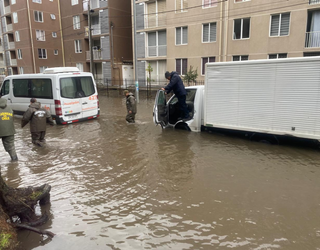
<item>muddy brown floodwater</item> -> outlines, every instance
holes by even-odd
[[[136,124],[126,124],[125,119],[126,112],[124,98],[115,93],[106,96],[100,95],[101,116],[97,119],[72,125],[48,127],[47,134],[47,145],[44,149],[32,145],[28,128],[20,129],[20,117],[14,119],[17,131],[16,146],[19,158],[19,163],[11,163],[2,146],[0,148],[0,158],[2,175],[11,187],[37,186],[46,183],[51,184],[51,203],[43,208],[37,207],[36,212],[47,211],[50,220],[40,228],[54,232],[56,236],[52,239],[27,231],[20,232],[21,249],[66,249],[70,250],[89,249],[249,249],[286,249],[291,250],[320,249],[320,151],[312,148],[268,145],[249,141],[234,137],[205,132],[197,133],[168,129],[164,130],[154,125],[152,119],[153,99],[140,98]]]

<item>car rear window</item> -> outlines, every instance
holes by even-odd
[[[95,92],[94,86],[93,82],[92,77],[69,77],[67,78],[61,78],[60,81],[61,97],[68,98],[72,99],[75,98],[87,97],[93,95]]]

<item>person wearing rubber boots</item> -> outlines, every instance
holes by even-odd
[[[133,94],[127,90],[124,90],[124,95],[126,96],[126,100],[127,112],[126,121],[129,123],[135,123],[135,117],[137,109],[136,106],[136,100]]]
[[[14,139],[15,130],[14,126],[13,117],[13,112],[11,108],[7,106],[7,100],[0,97],[0,137],[2,140],[3,145],[6,152],[8,152],[10,156],[12,161],[18,161],[18,158],[15,150]]]
[[[43,108],[41,108],[41,103],[36,100],[35,98],[31,98],[30,103],[28,110],[24,113],[21,123],[21,125],[22,129],[26,124],[30,122],[30,130],[32,139],[32,143],[39,146],[44,146],[45,142],[46,127],[46,123],[49,123],[52,127],[54,124],[51,115],[49,111]]]

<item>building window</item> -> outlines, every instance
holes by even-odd
[[[176,59],[176,72],[180,75],[185,75],[187,72],[187,59]]]
[[[52,37],[56,38],[57,37],[57,33],[56,32],[52,32]]]
[[[235,3],[242,2],[251,1],[249,0],[235,0]]]
[[[176,12],[186,12],[188,8],[188,0],[175,0],[176,6]]]
[[[39,59],[47,59],[47,56],[46,49],[38,49],[38,53]]]
[[[320,0],[309,0],[309,4],[311,5],[312,4],[320,4]]]
[[[167,54],[166,35],[166,31],[157,31],[155,32],[149,32],[148,35],[148,57],[162,56],[166,56]]]
[[[54,51],[54,55],[58,55],[58,49],[55,49]]]
[[[11,5],[16,4],[16,0],[11,0]]]
[[[73,16],[73,28],[74,30],[79,29],[80,29],[80,16],[76,15],[78,16]]]
[[[233,56],[233,61],[243,61],[248,60],[248,55],[235,55],[237,56]]]
[[[41,4],[42,2],[42,0],[32,0],[32,2]]]
[[[320,10],[310,10],[312,11],[308,11],[307,27],[306,34],[305,47],[308,48],[315,48],[320,47]],[[320,0],[319,0],[319,4],[320,2]]]
[[[13,17],[13,23],[18,23],[18,16],[17,12],[14,12],[12,13]]]
[[[205,75],[205,64],[209,62],[215,62],[215,57],[203,57],[202,60],[202,75]]]
[[[269,54],[268,58],[271,59],[288,58],[287,57],[287,53],[280,53],[276,54]]]
[[[206,23],[208,24],[203,24],[203,31],[202,42],[206,43],[209,42],[215,42],[216,40],[216,23]]]
[[[166,65],[166,61],[164,60],[160,60],[158,61],[149,61],[148,60],[147,65],[151,64],[150,65],[153,70],[154,71],[150,72],[151,77],[152,81],[149,83],[152,85],[158,85],[159,83],[161,84],[168,81],[165,79]],[[149,72],[146,73],[148,74],[147,76],[149,77]]]
[[[290,20],[290,13],[285,13],[281,14],[271,15],[270,35],[271,36],[286,36],[289,34]]]
[[[18,49],[17,52],[18,56],[18,59],[22,59],[22,53],[21,49]]]
[[[36,40],[41,41],[45,41],[45,31],[41,30],[36,30]]]
[[[20,41],[20,35],[19,31],[15,31],[15,41],[18,42]]]
[[[75,5],[79,4],[78,0],[71,0],[71,4],[72,6]]]
[[[20,74],[24,74],[24,68],[23,67],[19,67],[19,72]]]
[[[46,68],[49,68],[46,66],[43,66],[39,67],[40,74],[41,73],[43,73]],[[45,82],[45,84],[46,84],[46,83]],[[51,88],[50,87],[50,89],[51,89]]]
[[[38,11],[34,11],[35,22],[43,22],[43,12]]]
[[[51,19],[53,20],[57,19],[56,18],[55,14],[50,14]]]
[[[250,18],[245,18],[241,19],[235,19],[234,22],[234,32],[233,39],[237,40],[238,39],[246,39],[250,37]]]
[[[176,45],[186,45],[188,42],[188,27],[180,27],[176,28]]]
[[[217,2],[219,1],[215,0],[202,0],[202,7],[205,8],[215,7],[217,6]]]
[[[304,57],[316,56],[320,56],[320,51],[315,52],[317,51],[313,52],[304,52]]]
[[[75,53],[82,53],[82,51],[81,40],[75,40]]]
[[[83,72],[83,63],[76,63],[76,67],[78,68],[80,72]]]

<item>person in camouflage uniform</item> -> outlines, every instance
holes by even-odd
[[[126,96],[126,100],[127,112],[126,121],[130,123],[135,123],[135,117],[137,109],[136,106],[136,100],[133,94],[127,90],[124,90],[124,95]]]
[[[13,113],[12,109],[8,106],[7,105],[7,100],[0,97],[0,137],[2,140],[3,145],[5,150],[9,153],[10,156],[12,161],[17,161],[18,159],[17,155],[15,150],[14,139],[15,130],[13,120]]]
[[[30,103],[28,110],[24,113],[21,123],[21,125],[22,129],[30,120],[30,130],[32,139],[32,143],[39,146],[43,146],[45,144],[46,124],[47,123],[48,123],[53,126],[54,124],[51,115],[49,111],[43,108],[41,108],[41,103],[36,100],[35,98],[31,98]]]

